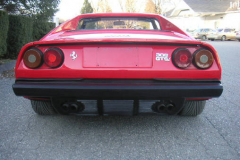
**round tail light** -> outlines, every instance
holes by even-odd
[[[36,48],[33,48],[28,50],[24,53],[23,60],[24,64],[29,68],[33,69],[37,68],[41,66],[43,61],[42,62],[42,57],[43,53],[41,52],[42,51]]]
[[[192,60],[193,58],[191,53],[188,49],[184,48],[181,48],[177,49],[173,52],[172,59],[173,62],[176,67],[183,69],[187,68],[192,62]]]
[[[214,58],[213,57],[212,53],[208,50],[204,49],[197,49],[199,50],[195,51],[194,56],[194,63],[197,68],[203,69],[207,69],[211,67],[213,63]]]
[[[56,68],[62,65],[64,57],[63,54],[62,50],[61,50],[58,48],[49,48],[44,54],[44,61],[46,65],[52,68]]]

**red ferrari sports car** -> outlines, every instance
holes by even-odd
[[[210,45],[196,40],[190,36],[160,15],[150,14],[124,13],[106,13],[104,14],[86,14],[78,16],[57,27],[40,40],[25,45],[20,52],[15,69],[16,79],[13,89],[17,96],[23,96],[31,100],[32,107],[36,113],[43,115],[50,114],[72,114],[93,115],[128,114],[135,115],[148,113],[193,116],[199,115],[203,110],[205,106],[206,100],[221,96],[223,89],[221,82],[221,73],[222,69],[217,51]],[[128,103],[123,104],[123,101]]]

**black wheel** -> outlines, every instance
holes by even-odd
[[[207,39],[206,35],[203,35],[202,38],[203,41],[206,41]]]
[[[240,42],[240,39],[237,40]]]
[[[225,41],[226,40],[226,36],[222,36],[221,39],[221,41]]]
[[[206,100],[202,101],[186,101],[184,104],[184,106],[182,110],[179,114],[179,115],[184,116],[195,116],[200,115],[203,111],[204,107],[205,109]]]
[[[35,100],[31,100],[32,107],[35,112],[36,113],[40,115],[52,115],[57,113],[53,107],[50,101],[43,101]]]
[[[214,39],[211,39],[211,41],[214,41]]]

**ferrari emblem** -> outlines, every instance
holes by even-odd
[[[168,58],[168,54],[166,53],[156,53],[156,61],[170,61],[171,58]]]
[[[75,52],[74,50],[71,55],[70,53],[70,57],[72,57],[72,60],[75,60],[77,57],[78,56]]]

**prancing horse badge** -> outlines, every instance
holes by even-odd
[[[75,52],[74,50],[71,55],[70,53],[70,57],[72,57],[72,60],[75,60],[77,57],[78,56]]]

